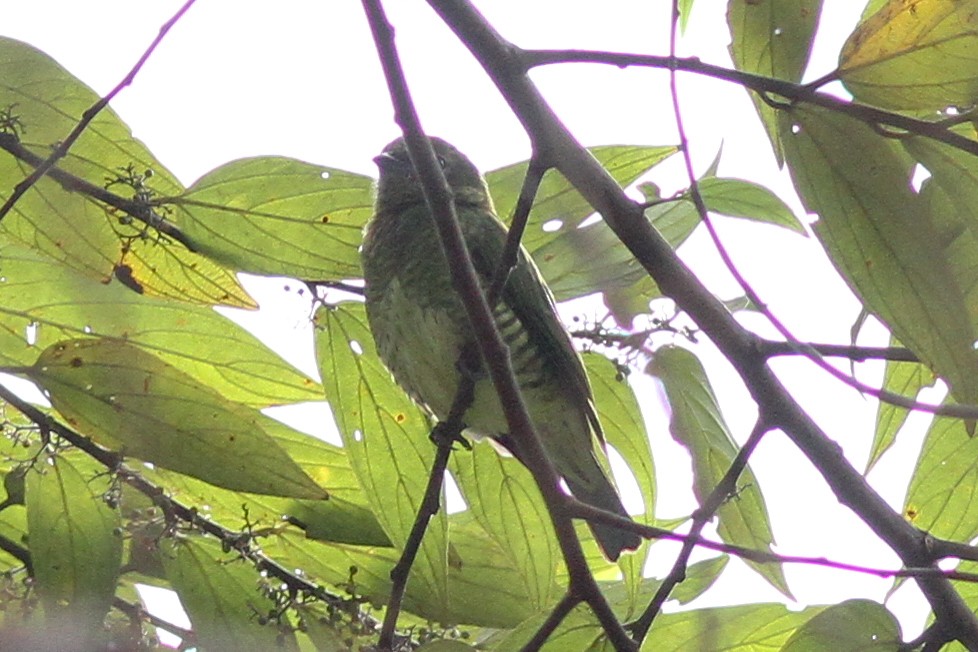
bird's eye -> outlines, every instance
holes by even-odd
[[[446,160],[442,157],[440,156],[436,158],[439,165],[443,170],[446,168],[447,164]]]

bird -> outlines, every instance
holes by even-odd
[[[449,266],[403,137],[388,144],[374,160],[379,169],[375,209],[365,228],[361,249],[366,315],[381,360],[407,394],[441,422],[448,417],[463,371],[458,364],[463,348],[475,340],[463,303],[453,288]],[[554,298],[528,253],[522,246],[491,314],[508,349],[513,369],[532,423],[550,460],[575,499],[628,518],[617,490],[598,457],[604,455],[604,437],[583,363],[557,313]],[[485,180],[476,166],[456,148],[442,139],[431,137],[431,143],[451,192],[463,238],[484,292],[489,288],[507,240],[507,229],[497,216]],[[474,378],[474,399],[462,417],[466,433],[494,439],[519,459],[499,398],[487,373],[468,374]],[[639,535],[604,524],[588,523],[606,558],[615,562],[624,550],[634,550],[641,542]]]

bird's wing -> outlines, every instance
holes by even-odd
[[[604,436],[597,417],[590,386],[581,358],[574,348],[570,336],[561,323],[556,310],[554,298],[533,261],[521,245],[517,264],[511,271],[501,298],[522,323],[530,338],[552,363],[558,376],[564,381],[576,404],[583,409],[594,433],[603,445]],[[465,238],[475,268],[487,288],[500,261],[507,237],[506,229],[496,216],[484,210],[480,210],[489,224],[476,225],[474,219],[469,224],[477,228],[464,229]]]

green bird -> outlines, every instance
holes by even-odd
[[[475,340],[465,310],[452,285],[448,263],[403,138],[391,142],[375,160],[380,170],[375,213],[366,228],[361,254],[365,283],[366,313],[380,356],[397,383],[440,420],[447,418],[461,378],[457,363],[463,346]],[[593,506],[627,516],[616,490],[597,456],[603,455],[603,435],[582,361],[558,317],[552,295],[523,247],[492,312],[496,325],[508,347],[512,365],[529,415],[550,459],[576,498]],[[507,229],[497,216],[485,182],[477,168],[455,148],[441,139],[430,139],[454,197],[454,204],[464,239],[484,290],[488,288],[507,240]],[[492,437],[516,455],[497,393],[487,375],[477,374],[473,401],[463,418],[467,430],[477,435]],[[600,524],[590,526],[607,558],[616,561],[623,550],[637,548],[640,536]]]

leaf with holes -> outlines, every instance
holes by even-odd
[[[210,172],[194,183],[186,192],[172,200],[178,210],[177,217],[184,232],[202,253],[237,270],[258,274],[279,275],[311,280],[342,279],[360,277],[358,250],[364,225],[371,215],[373,207],[373,181],[371,177],[282,157],[262,157],[233,161]]]
[[[822,0],[802,0],[791,2],[775,0],[732,0],[728,3],[727,20],[732,38],[729,48],[734,65],[738,70],[792,82],[799,82],[809,59],[816,27],[821,13]],[[783,153],[775,110],[756,94],[751,93],[751,98],[767,133],[779,163],[783,163]]]
[[[315,317],[317,356],[326,396],[335,417],[349,460],[372,509],[390,540],[400,549],[405,544],[422,501],[435,450],[428,437],[429,425],[424,415],[396,385],[377,355],[362,303],[347,302],[334,307],[322,307]],[[449,614],[450,604],[447,587],[447,518],[443,509],[431,519],[412,572],[424,588],[432,614]],[[430,615],[436,620],[443,616]]]
[[[910,183],[913,161],[898,141],[882,137],[870,127],[851,118],[813,107],[799,106],[784,115],[782,127],[789,169],[807,209],[820,215],[814,230],[837,268],[869,311],[880,317],[898,339],[949,383],[955,399],[965,404],[978,401],[978,376],[973,372],[978,359],[974,346],[978,322],[973,315],[973,280],[978,278],[973,261],[973,249],[969,250],[960,218],[927,193],[915,194]]]
[[[103,284],[81,275],[41,254],[11,243],[0,243],[0,364],[25,365],[33,362],[39,351],[61,340],[89,335],[122,341],[141,347],[214,389],[230,400],[256,407],[322,398],[321,389],[317,383],[295,369],[255,337],[211,308],[136,294],[115,283]]]

